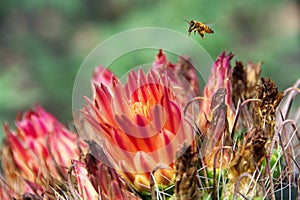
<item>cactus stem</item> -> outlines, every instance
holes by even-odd
[[[218,155],[219,151],[220,151],[224,149],[232,149],[232,147],[230,146],[222,146],[218,148],[217,149],[214,156],[214,161],[213,176],[213,200],[216,200],[217,198],[216,194],[217,190],[216,181],[216,171],[217,165],[216,167]],[[222,166],[220,163],[220,170]]]

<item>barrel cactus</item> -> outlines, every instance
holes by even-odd
[[[112,72],[102,67],[97,67],[92,77],[93,96],[86,99],[86,105],[74,120],[77,132],[88,136],[84,141],[61,124],[52,116],[38,106],[35,111],[29,111],[22,120],[17,120],[17,132],[12,131],[5,125],[6,139],[1,152],[4,175],[0,179],[0,199],[80,199],[171,200],[220,199],[300,199],[300,180],[299,176],[300,144],[299,122],[300,114],[299,105],[292,105],[293,101],[300,92],[300,78],[294,86],[281,92],[271,79],[261,77],[261,63],[243,62],[237,61],[232,68],[231,61],[234,55],[230,53],[222,52],[215,62],[201,96],[195,69],[188,58],[180,57],[178,63],[169,62],[164,52],[160,49],[151,69],[146,72],[141,69],[129,72],[127,81],[124,85]]]

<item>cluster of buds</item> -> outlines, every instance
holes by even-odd
[[[67,171],[71,163],[71,159],[80,159],[81,153],[88,147],[83,141],[79,139],[77,135],[69,130],[63,125],[56,120],[53,116],[37,105],[34,109],[27,112],[16,120],[16,131],[10,130],[7,124],[4,127],[6,137],[2,147],[2,155],[1,159],[3,171],[8,190],[15,194],[17,199],[25,194],[32,193],[46,199],[51,198],[53,194],[52,190],[59,190],[64,189],[67,178]]]
[[[289,117],[292,101],[299,92],[300,80],[292,87],[280,93],[275,83],[268,78],[261,78],[261,64],[236,62],[233,69],[230,64],[233,54],[224,52],[219,56],[213,66],[201,98],[196,71],[189,58],[181,57],[177,63],[169,62],[164,52],[160,50],[150,70],[146,72],[141,69],[129,72],[127,81],[123,83],[110,71],[104,67],[97,67],[91,79],[93,91],[92,98],[85,97],[87,104],[75,117],[74,122],[78,133],[69,130],[51,115],[38,105],[16,120],[16,130],[11,130],[6,123],[4,127],[6,135],[1,152],[2,173],[0,181],[0,198],[5,200],[12,199],[92,199],[141,200],[146,199],[187,200],[200,199],[275,198],[276,194],[286,198],[284,188],[288,188],[288,194],[290,199],[300,195],[299,170],[300,139],[299,128],[300,109],[293,117]],[[194,103],[200,99],[202,103]]]

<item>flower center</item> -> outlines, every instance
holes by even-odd
[[[148,118],[150,118],[149,113],[149,111],[152,105],[151,105],[150,101],[146,101],[148,102],[143,103],[145,102],[135,102],[131,105],[131,109],[134,113],[132,114],[137,114],[142,115]]]

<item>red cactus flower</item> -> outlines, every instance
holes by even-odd
[[[110,85],[110,89],[103,82],[94,85],[96,94],[93,100],[87,100],[89,105],[85,107],[84,113],[88,122],[92,125],[94,132],[103,140],[104,148],[116,165],[117,169],[123,172],[122,174],[136,189],[143,190],[149,190],[150,180],[150,172],[163,166],[169,168],[157,170],[155,177],[156,183],[166,185],[172,181],[174,173],[172,169],[178,147],[184,143],[191,143],[193,139],[193,130],[191,126],[185,118],[183,111],[183,107],[187,102],[176,96],[178,90],[182,90],[182,85],[173,83],[171,84],[172,79],[165,73],[150,70],[146,75],[141,69],[137,74],[134,70],[129,73],[127,82],[123,85],[115,76],[111,76]]]
[[[6,151],[2,152],[2,164],[6,181],[11,189],[18,189],[23,188],[19,184],[17,188],[13,184],[20,183],[19,179],[23,179],[31,188],[36,189],[38,187],[47,188],[50,184],[52,187],[60,181],[64,180],[68,168],[71,164],[71,159],[79,159],[81,153],[79,148],[87,148],[84,142],[78,140],[77,136],[66,128],[42,108],[37,105],[34,110],[31,110],[24,114],[23,118],[17,119],[16,124],[17,130],[15,131],[9,130],[8,125],[5,125],[5,130],[7,137],[5,144]],[[21,191],[17,191],[22,194],[26,192],[26,184]],[[8,156],[9,153],[12,156]]]

